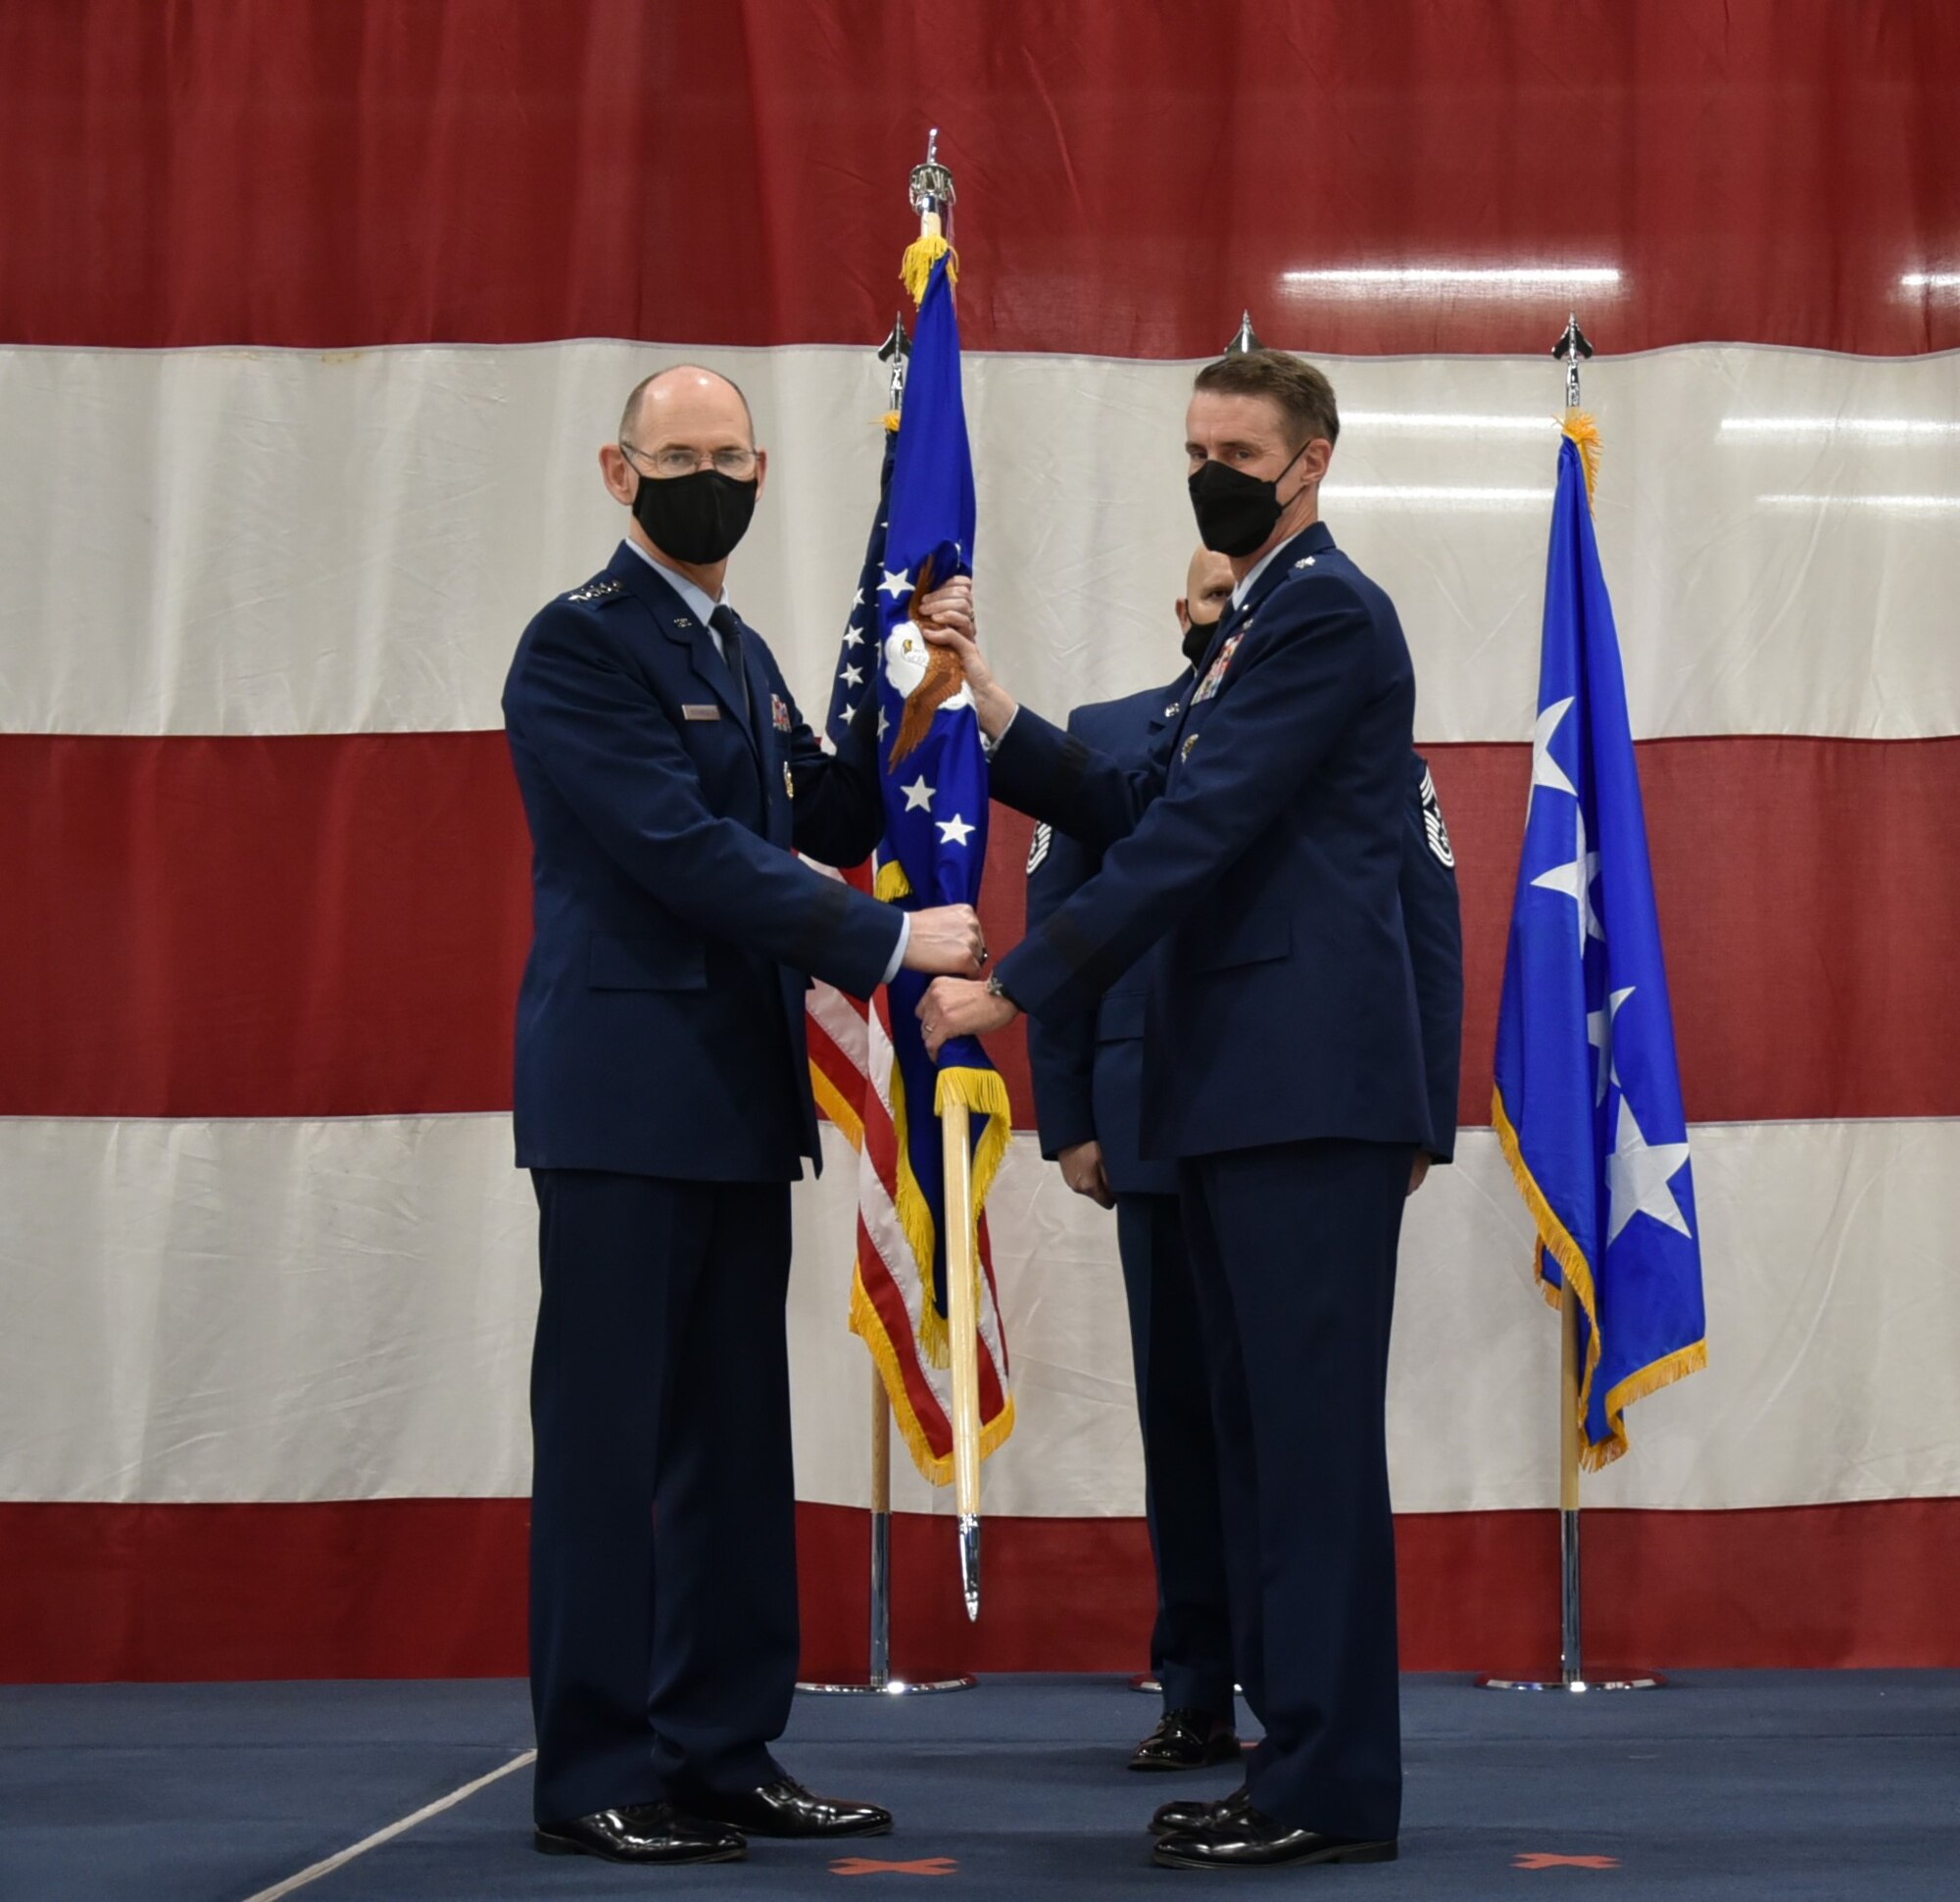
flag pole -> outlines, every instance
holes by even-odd
[[[891,1668],[891,1455],[892,1402],[876,1360],[870,1364],[871,1409],[871,1452],[869,1501],[870,1552],[867,1669],[864,1681],[799,1681],[796,1689],[814,1694],[847,1695],[876,1694],[900,1696],[973,1688],[977,1681],[969,1674],[914,1682],[893,1676]],[[901,413],[910,344],[901,313],[876,355],[889,368],[888,404],[892,420]]]
[[[1558,1388],[1559,1415],[1560,1657],[1558,1678],[1510,1678],[1485,1674],[1476,1681],[1482,1688],[1579,1693],[1597,1690],[1623,1690],[1658,1687],[1666,1681],[1656,1672],[1588,1680],[1584,1668],[1581,1546],[1581,1479],[1582,1426],[1580,1406],[1582,1378],[1581,1306],[1569,1275],[1562,1275],[1559,1306],[1561,1319],[1561,1364]],[[1581,365],[1595,354],[1573,312],[1550,355],[1565,366],[1565,406],[1569,415],[1581,407]]]
[[[978,1275],[971,1164],[970,1110],[964,1103],[948,1103],[941,1112],[944,1181],[944,1251],[953,1409],[953,1459],[962,1597],[969,1621],[977,1620],[980,1606],[980,1423],[978,1358]],[[938,127],[929,130],[926,157],[910,173],[908,197],[919,219],[919,239],[907,252],[903,270],[909,287],[921,302],[933,260],[951,247],[951,216],[956,200],[953,176],[937,156]]]
[[[962,1597],[969,1621],[978,1620],[980,1605],[981,1494],[977,1304],[978,1296],[971,1170],[970,1112],[965,1103],[949,1103],[942,1112],[949,1335],[953,1395],[954,1473]]]

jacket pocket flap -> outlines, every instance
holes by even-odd
[[[1142,991],[1105,993],[1098,1007],[1097,1036],[1099,1042],[1112,1042],[1143,1038],[1146,999]]]
[[[1228,929],[1211,934],[1195,955],[1195,968],[1204,972],[1285,958],[1292,952],[1292,922],[1287,916],[1255,916],[1235,921]]]

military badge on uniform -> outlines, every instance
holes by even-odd
[[[563,598],[573,603],[584,603],[606,599],[622,592],[625,584],[615,577],[604,575],[568,593]]]
[[[1426,766],[1420,790],[1421,812],[1427,844],[1433,854],[1446,867],[1455,868],[1453,852],[1430,770]]]
[[[789,762],[786,758],[782,763],[783,778],[786,796],[793,800],[795,796],[795,788],[793,772]]]
[[[1207,701],[1216,695],[1232,660],[1244,637],[1243,630],[1229,636],[1191,700],[1194,706]]]
[[[772,717],[774,728],[779,733],[790,733],[792,726],[789,708],[782,697],[771,693]]]
[[[1199,733],[1193,732],[1185,737],[1180,748],[1179,756],[1181,762],[1188,759],[1200,737]]]
[[[1051,850],[1053,841],[1053,827],[1046,821],[1036,825],[1032,838],[1027,864],[1027,872],[1031,877],[1046,859]]]

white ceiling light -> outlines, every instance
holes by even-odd
[[[1913,494],[1806,494],[1787,493],[1762,495],[1757,498],[1759,506],[1783,510],[1816,510],[1832,508],[1844,508],[1899,513],[1952,512],[1960,510],[1960,495]]]
[[[1561,428],[1560,419],[1549,414],[1534,415],[1458,413],[1418,413],[1347,411],[1342,415],[1343,428],[1434,432],[1449,431],[1513,434],[1542,436]]]
[[[1437,267],[1341,268],[1288,270],[1281,280],[1291,286],[1364,293],[1376,291],[1446,288],[1496,295],[1510,295],[1549,289],[1615,289],[1623,276],[1616,267],[1588,267],[1526,266],[1502,268]]]
[[[1732,417],[1721,420],[1719,435],[1757,439],[1826,438],[1838,435],[1896,440],[1924,439],[1960,434],[1960,422],[1924,418],[1792,417]]]
[[[1901,287],[1911,289],[1951,289],[1960,288],[1960,271],[1917,272],[1903,274],[1899,280]]]

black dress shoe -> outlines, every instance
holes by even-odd
[[[1396,1839],[1348,1839],[1278,1823],[1248,1803],[1230,1817],[1220,1817],[1203,1829],[1162,1837],[1153,1849],[1153,1860],[1163,1866],[1193,1869],[1270,1868],[1316,1864],[1388,1862],[1397,1859]]]
[[[557,1855],[583,1854],[616,1862],[656,1865],[677,1865],[741,1860],[746,1854],[746,1841],[739,1829],[695,1820],[664,1801],[624,1806],[559,1823],[537,1826],[533,1846],[541,1853]]]
[[[1249,1790],[1243,1786],[1222,1799],[1207,1801],[1187,1798],[1164,1804],[1155,1811],[1149,1826],[1152,1833],[1159,1836],[1208,1830],[1220,1821],[1235,1818],[1250,1804]]]
[[[1192,1770],[1239,1760],[1240,1743],[1228,1720],[1217,1719],[1211,1713],[1191,1709],[1167,1711],[1153,1731],[1137,1746],[1127,1766],[1133,1771],[1161,1772]]]
[[[793,1780],[786,1778],[754,1789],[736,1793],[703,1791],[689,1794],[689,1811],[714,1822],[733,1825],[750,1834],[776,1837],[808,1837],[831,1838],[885,1834],[893,1829],[893,1816],[881,1807],[813,1795]]]

